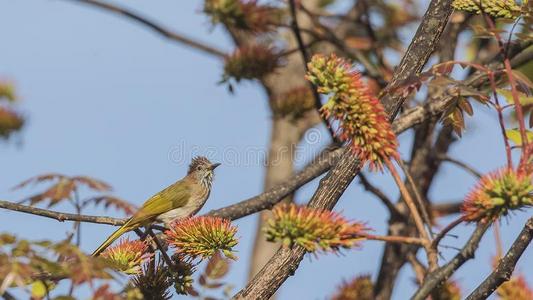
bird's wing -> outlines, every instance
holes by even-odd
[[[160,215],[174,209],[185,206],[190,197],[191,190],[186,181],[180,180],[148,199],[138,211],[134,215],[129,223],[132,224],[145,224],[153,221]]]

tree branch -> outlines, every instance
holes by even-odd
[[[521,256],[533,239],[533,216],[526,223],[507,253],[499,262],[498,266],[496,268],[465,300],[471,300],[486,299],[502,284],[510,279],[517,263]]]
[[[444,216],[460,213],[461,205],[462,207],[463,201],[461,200],[458,201],[441,203],[432,204],[431,207],[431,211],[433,216],[435,217]]]
[[[306,252],[304,248],[299,246],[291,248],[282,247],[275,254],[248,284],[248,285],[234,296],[233,299],[268,299],[274,294],[290,275],[294,274]],[[342,148],[343,153],[339,161],[325,177],[321,180],[318,188],[308,205],[308,207],[331,210],[350,183],[359,171],[359,162],[353,155],[351,149]]]
[[[147,18],[139,15],[133,11],[111,4],[95,0],[68,0],[70,1],[92,6],[120,15],[145,26],[151,29],[157,33],[171,40],[185,45],[211,55],[222,58],[226,55],[225,52],[183,35],[166,28]]]
[[[44,209],[39,208],[31,206],[23,205],[2,200],[0,200],[0,208],[2,208],[14,211],[36,215],[49,218],[54,219],[61,222],[66,221],[71,221],[93,223],[114,225],[115,226],[119,226],[125,223],[126,219],[98,216],[82,215],[67,213],[60,212]]]
[[[450,4],[452,0],[432,0],[422,22],[405,55],[393,76],[393,80],[388,86],[415,74],[422,69],[433,50],[434,44],[438,39],[443,30],[448,18],[452,11]],[[291,249],[281,248],[250,282],[247,286],[234,296],[235,299],[268,299],[274,294],[288,277],[295,272],[306,251],[301,247],[295,247]],[[358,172],[360,166],[359,162],[353,155],[351,150],[344,147],[342,156],[339,161],[321,181],[317,190],[308,205],[313,208],[332,209]],[[391,121],[393,120],[406,97],[387,95],[381,100]]]
[[[468,260],[473,258],[474,254],[478,247],[481,239],[488,228],[489,228],[492,223],[486,222],[484,223],[479,223],[468,241],[457,255],[448,263],[427,275],[421,287],[419,288],[411,299],[414,300],[423,300],[438,286],[447,279]]]
[[[235,220],[272,207],[284,198],[292,193],[297,189],[325,172],[331,168],[338,160],[341,155],[340,149],[336,149],[320,157],[314,162],[310,163],[304,170],[300,172],[284,183],[278,185],[259,195],[242,201],[220,209],[210,211],[207,215],[231,219]]]
[[[471,174],[478,179],[482,177],[482,174],[471,167],[465,163],[459,160],[453,158],[446,155],[439,155],[437,158],[444,161],[449,162],[456,165]]]
[[[369,181],[363,173],[360,173],[359,176],[360,182],[364,189],[369,192],[376,196],[389,210],[391,214],[396,216],[398,217],[402,217],[403,215],[396,207],[392,201],[382,190],[375,186],[370,182]]]
[[[227,218],[233,220],[241,218],[272,207],[282,199],[293,192],[297,189],[330,169],[336,163],[343,152],[343,148],[332,151],[322,156],[315,161],[309,164],[306,168],[284,183],[276,186],[261,194],[226,207],[210,211],[207,215]],[[123,225],[126,219],[99,216],[81,215],[66,213],[13,203],[12,202],[0,200],[0,208],[41,216],[57,220],[61,222],[66,221],[77,221],[91,223],[105,224],[117,226]],[[445,95],[444,97],[433,99],[425,104],[411,109],[406,112],[392,124],[392,128],[397,135],[433,116],[442,113],[453,99],[450,95]]]

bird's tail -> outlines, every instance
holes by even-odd
[[[129,220],[117,230],[108,237],[92,254],[93,258],[97,256],[101,253],[110,245],[123,234],[133,229],[130,225],[130,221]]]

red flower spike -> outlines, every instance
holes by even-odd
[[[533,206],[533,190],[532,175],[524,172],[517,172],[511,169],[506,168],[487,174],[481,178],[475,187],[466,197],[461,209],[463,217],[466,221],[496,220],[499,218],[508,214],[510,210],[515,210],[529,206]]]
[[[368,229],[364,224],[356,222],[349,222],[344,217],[337,213],[329,211],[297,206],[293,204],[288,205],[280,205],[273,209],[273,218],[268,221],[268,225],[265,229],[268,241],[281,241],[287,247],[295,245],[299,245],[311,252],[321,251],[325,252],[329,251],[336,252],[342,248],[348,249],[359,246],[359,242]]]
[[[147,252],[148,245],[144,241],[138,240],[130,241],[127,239],[123,239],[116,245],[108,248],[100,255],[111,264],[112,268],[127,274],[139,274],[141,271],[141,263],[151,257],[151,254]]]
[[[339,127],[336,133],[340,139],[349,143],[353,151],[364,163],[368,162],[371,170],[383,170],[384,160],[399,160],[398,142],[389,122],[388,117],[382,105],[363,82],[360,73],[354,71],[351,65],[344,59],[338,58],[334,53],[328,57],[316,54],[308,64],[309,71],[305,77],[316,86],[319,93],[331,95],[327,102],[323,105],[320,111],[323,116],[333,122],[338,121]]]
[[[228,258],[236,259],[231,250],[238,242],[235,236],[237,229],[229,220],[216,217],[199,216],[187,218],[174,222],[169,230],[165,232],[167,241],[170,245],[176,249],[176,254],[187,256],[193,259],[198,258],[209,258],[218,251],[222,251]]]

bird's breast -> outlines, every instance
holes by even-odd
[[[166,224],[170,224],[172,221],[188,217],[194,215],[202,208],[206,201],[209,196],[210,190],[204,190],[202,191],[197,191],[196,193],[192,193],[190,198],[185,206],[174,209],[160,215],[159,214],[158,220]]]

